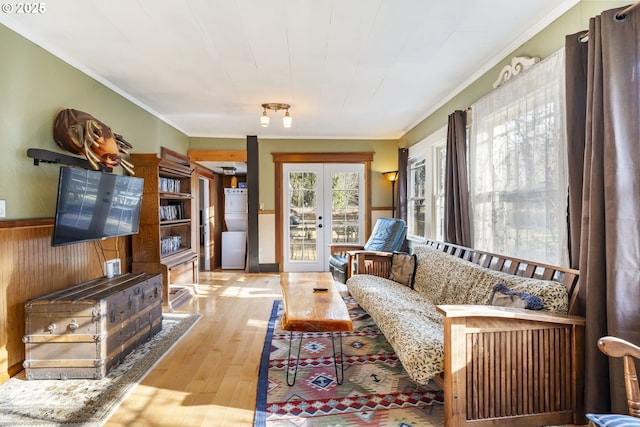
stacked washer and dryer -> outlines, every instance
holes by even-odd
[[[248,211],[247,192],[246,188],[224,188],[225,206],[224,217],[227,231],[222,232],[222,257],[221,264],[222,269],[245,269],[246,249],[247,244],[246,239]]]

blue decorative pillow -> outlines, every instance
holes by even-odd
[[[624,427],[640,426],[640,418],[630,416],[626,415],[610,414],[586,414],[586,417],[596,425],[606,427]]]
[[[499,283],[494,286],[491,298],[491,305],[496,306],[523,308],[533,310],[541,310],[543,306],[542,300],[537,296],[521,292],[511,291],[505,284]]]

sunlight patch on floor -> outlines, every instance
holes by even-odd
[[[224,287],[223,285],[205,283],[203,284],[199,284],[198,289],[198,295],[210,295],[214,293],[218,290]]]
[[[263,298],[267,297],[272,298],[280,298],[282,294],[278,293],[274,293],[273,289],[267,288],[252,288],[236,286],[230,286],[225,289],[221,294],[222,297],[235,298]]]
[[[138,425],[159,425],[163,420],[161,414],[159,419],[155,420],[155,415],[147,409],[152,405],[158,405],[165,407],[180,405],[189,395],[189,393],[147,386],[139,384],[132,393],[135,397],[126,399],[121,405],[116,417],[109,420],[109,425],[134,425],[138,422]]]
[[[264,320],[254,319],[249,319],[247,322],[247,326],[252,327],[260,328],[265,330],[268,326],[268,321]]]

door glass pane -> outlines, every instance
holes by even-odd
[[[309,172],[289,172],[289,189],[290,201],[289,224],[290,237],[289,242],[289,259],[293,261],[317,261],[316,239],[317,197],[317,174]]]
[[[331,239],[332,243],[359,243],[361,230],[359,224],[360,213],[359,210],[359,174],[352,172],[337,172],[332,174],[332,228]]]

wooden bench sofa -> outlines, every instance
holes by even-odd
[[[521,277],[559,282],[566,287],[568,314],[481,305],[438,304],[436,310],[443,317],[444,345],[443,371],[432,378],[445,392],[445,418],[447,426],[475,425],[480,426],[533,426],[571,424],[584,424],[583,403],[583,352],[584,319],[577,315],[578,271],[489,253],[438,241],[426,241],[426,246],[493,271]],[[359,289],[360,298],[365,299],[362,292],[378,292],[369,283],[378,279],[387,285],[396,286],[387,281],[391,266],[391,254],[357,251],[350,254],[355,263],[355,276],[346,282],[350,291]],[[380,323],[404,318],[420,321],[414,312],[421,312],[405,305],[396,313],[382,313]],[[379,300],[367,302],[374,312],[385,301],[381,295],[372,295]],[[412,294],[404,288],[399,291],[412,299]],[[394,336],[389,342],[400,340],[408,338]],[[394,330],[393,335],[408,333]]]

